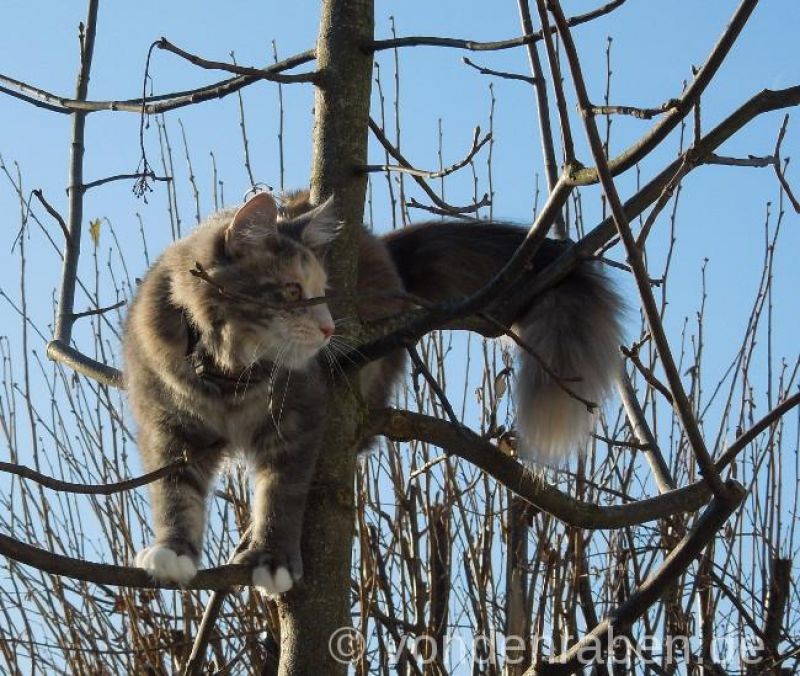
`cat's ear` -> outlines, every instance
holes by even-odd
[[[301,233],[301,241],[310,248],[316,250],[324,249],[334,240],[341,230],[342,223],[337,216],[334,203],[334,197],[330,196],[327,200],[304,217],[308,219]]]
[[[258,246],[267,237],[275,233],[278,213],[278,208],[274,198],[269,192],[261,192],[256,194],[238,209],[225,231],[225,244],[227,252],[234,256],[254,246]]]

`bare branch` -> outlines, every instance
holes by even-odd
[[[22,542],[0,533],[0,554],[19,562],[50,574],[70,577],[75,580],[81,580],[98,584],[132,588],[159,589],[178,589],[182,587],[174,583],[155,581],[145,570],[138,568],[90,562],[53,553]],[[223,590],[235,586],[251,584],[252,567],[243,565],[225,565],[220,567],[200,570],[192,581],[183,588],[192,589]]]
[[[287,75],[274,71],[271,67],[257,68],[242,66],[237,64],[208,60],[185,51],[170,42],[163,36],[155,43],[158,48],[172,53],[203,69],[222,70],[241,76],[246,76],[251,78],[277,82],[284,84],[297,83],[314,83],[317,79],[317,72],[311,72]]]
[[[126,305],[127,301],[122,300],[109,306],[94,308],[77,313],[73,313],[73,319],[76,320],[83,317],[100,315],[117,309]]]
[[[751,167],[761,168],[774,165],[774,156],[769,156],[763,157],[749,156],[746,158],[737,158],[720,156],[712,153],[705,158],[703,163],[724,166]]]
[[[48,201],[44,197],[41,189],[36,189],[31,192],[40,202],[49,214],[56,220],[60,227],[65,238],[65,240],[69,238],[69,230],[65,221],[58,211],[50,205]]]
[[[617,388],[624,408],[634,435],[639,443],[636,445],[642,449],[653,473],[654,478],[661,493],[665,493],[676,488],[677,484],[672,476],[651,428],[647,423],[645,416],[627,373],[623,370],[617,382]]]
[[[631,220],[640,214],[663,194],[665,189],[675,177],[683,164],[687,163],[687,174],[708,154],[734,135],[752,120],[762,114],[781,109],[800,105],[800,85],[779,90],[764,90],[752,97],[707,134],[692,148],[681,155],[626,201],[624,206],[627,217]],[[608,217],[572,246],[537,277],[527,289],[532,295],[552,286],[565,277],[576,264],[611,240],[616,233],[613,217]],[[575,174],[570,179],[575,180]]]
[[[69,207],[67,219],[67,234],[66,238],[60,288],[54,330],[54,340],[69,346],[72,332],[74,299],[77,277],[83,214],[83,162],[86,113],[82,111],[74,111],[72,115],[73,120],[68,191]],[[86,100],[90,75],[95,39],[98,6],[99,0],[89,0],[86,23],[81,25],[81,45],[80,62],[75,99],[79,101]]]
[[[122,372],[115,368],[99,362],[87,356],[58,340],[54,339],[47,344],[47,356],[50,360],[62,363],[80,374],[107,385],[122,389],[124,385]]]
[[[559,59],[553,39],[553,32],[550,27],[544,0],[537,0],[537,7],[540,19],[544,31],[544,41],[555,94],[561,132],[564,160],[564,164],[571,168],[575,162],[575,154],[569,117],[563,83],[563,78],[560,70]]]
[[[186,457],[170,464],[135,478],[112,483],[95,485],[80,483],[68,482],[50,477],[24,465],[0,461],[0,472],[6,472],[35,482],[45,487],[62,492],[87,495],[110,495],[130,490],[146,485],[186,467],[190,463],[190,458]]]
[[[412,172],[411,174],[416,182],[439,209],[451,215],[455,215],[473,212],[488,202],[488,194],[479,204],[462,207],[453,206],[447,203],[438,196],[423,179],[421,176]],[[378,124],[370,118],[368,126],[379,142],[389,154],[403,166],[409,168],[413,168],[413,166],[388,139]],[[422,206],[412,200],[414,206]]]
[[[536,79],[530,76],[514,73],[494,70],[474,63],[467,57],[463,57],[462,62],[476,70],[482,74],[498,77],[504,79],[521,81],[533,85],[537,83]]]
[[[441,405],[448,417],[451,423],[457,428],[462,427],[445,392],[440,385],[421,358],[414,346],[408,346],[407,351],[414,366],[414,373],[411,375],[414,377],[415,387],[417,387],[416,381],[417,381],[416,375],[421,374],[431,389],[436,395]]]
[[[420,209],[434,214],[470,220],[478,220],[474,218],[467,215],[476,212],[482,208],[492,205],[488,193],[485,193],[479,201],[471,205],[463,207],[456,207],[444,208],[423,204],[411,197],[406,204],[410,207]]]
[[[790,116],[786,114],[780,129],[776,143],[775,149],[773,155],[773,165],[778,179],[793,207],[796,213],[800,213],[800,201],[795,197],[791,188],[785,176],[784,169],[781,165],[780,149],[786,132]],[[786,158],[786,165],[790,161]]]
[[[608,160],[609,168],[613,176],[633,166],[652,151],[680,122],[693,108],[706,88],[712,80],[738,37],[759,0],[743,0],[740,4],[705,63],[696,73],[693,80],[680,97],[674,99],[674,105],[662,120],[630,147],[615,158]],[[582,185],[594,183],[599,180],[597,168],[586,168],[573,173],[572,179]],[[589,102],[584,110],[591,112],[592,107]]]
[[[625,115],[648,120],[660,115],[664,114],[677,106],[677,100],[671,100],[656,108],[640,108],[629,106],[620,105],[614,106],[592,106],[590,110],[595,115]]]
[[[555,149],[550,116],[550,104],[547,90],[547,86],[538,52],[538,46],[534,43],[527,45],[528,60],[533,77],[536,100],[536,110],[546,178],[549,192],[553,190],[558,178],[558,167],[555,155]],[[533,25],[528,0],[518,0],[518,6],[522,28],[525,33],[533,33]],[[553,227],[554,236],[562,240],[567,239],[568,231],[563,214],[559,211],[556,217]]]
[[[664,187],[655,204],[648,215],[636,239],[636,244],[639,251],[644,251],[645,244],[651,230],[660,214],[667,205],[684,177],[692,168],[688,156],[684,156],[684,160],[678,168],[675,174]]]
[[[628,349],[625,345],[621,347],[622,354],[631,361],[644,378],[646,382],[662,395],[671,406],[675,403],[672,395],[668,388],[657,378],[651,369],[641,362],[638,352],[638,345],[632,349]]]
[[[516,38],[505,40],[488,42],[431,36],[404,37],[384,40],[375,40],[364,47],[368,50],[375,51],[405,47],[428,46],[453,48],[474,51],[498,51],[538,42],[543,37],[542,30]],[[594,20],[611,12],[624,4],[625,0],[613,0],[595,10],[569,18],[569,26],[576,26]],[[550,30],[555,33],[555,28]]]
[[[749,429],[743,433],[732,443],[728,447],[716,462],[717,467],[721,470],[729,465],[743,449],[757,437],[762,432],[778,420],[789,411],[796,406],[800,405],[800,392],[788,398],[766,414]]]
[[[83,188],[84,192],[90,189],[98,187],[111,182],[126,180],[139,180],[143,179],[155,181],[169,182],[173,180],[171,176],[159,176],[151,171],[145,174],[138,173],[119,174],[88,182],[83,184]]]
[[[658,350],[673,398],[673,404],[705,478],[715,495],[720,498],[725,494],[726,488],[712,462],[682,383],[680,374],[674,361],[661,319],[659,310],[651,289],[646,267],[631,231],[621,200],[614,184],[612,174],[604,154],[602,142],[595,123],[581,69],[577,52],[558,0],[550,0],[549,6],[557,25],[568,60],[579,105],[584,121],[584,125],[601,184],[609,204],[615,224],[626,249],[628,260],[633,272],[651,335]]]
[[[432,179],[444,177],[451,174],[469,164],[478,152],[493,138],[490,132],[481,137],[480,134],[480,127],[475,127],[472,146],[464,158],[444,169],[436,171],[424,170],[417,169],[404,165],[367,165],[357,168],[357,170],[367,172],[374,172],[393,171],[406,173],[415,176]]]
[[[187,661],[183,672],[185,676],[197,676],[202,673],[203,662],[208,643],[211,638],[215,623],[225,598],[232,590],[228,588],[214,591],[208,601],[201,620],[198,632],[193,643],[191,652]],[[229,558],[228,563],[232,563],[237,555],[246,549],[250,542],[251,529],[248,527]]]
[[[531,668],[525,676],[547,676],[574,673],[581,657],[589,649],[607,648],[609,636],[621,636],[665,591],[702,551],[740,504],[747,491],[738,482],[728,481],[725,487],[725,497],[715,498],[687,534],[668,555],[660,568],[646,579],[630,596],[627,600],[564,654]]]
[[[141,114],[144,105],[144,112],[149,115],[161,113],[210,100],[223,98],[263,78],[252,76],[238,76],[199,88],[133,99],[97,101],[72,99],[60,96],[7,76],[0,74],[0,82],[25,92],[28,96],[18,95],[5,87],[0,87],[0,92],[4,92],[30,102],[39,105],[49,110],[66,114],[81,111],[89,113],[99,111],[117,111]],[[314,50],[309,50],[262,68],[265,73],[280,73],[314,60],[315,54]]]
[[[600,506],[580,501],[558,490],[528,468],[467,428],[453,426],[446,421],[422,414],[392,409],[382,409],[371,412],[365,433],[369,435],[380,434],[395,441],[420,440],[437,446],[450,455],[455,455],[473,464],[531,504],[572,526],[593,529],[612,529],[652,521],[676,514],[694,511],[707,502],[710,493],[704,481],[629,504],[613,506]]]

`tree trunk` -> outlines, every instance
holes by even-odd
[[[305,517],[303,544],[305,579],[299,586],[280,599],[281,639],[280,674],[284,676],[316,673],[345,674],[348,669],[341,654],[335,660],[329,649],[329,642],[339,628],[350,627],[351,559],[354,516],[354,478],[356,449],[359,442],[360,403],[345,385],[333,389],[329,403],[327,431]],[[356,255],[366,189],[366,177],[354,168],[366,163],[367,136],[371,85],[372,55],[361,48],[373,37],[373,0],[323,0],[317,54],[320,77],[316,94],[311,187],[314,203],[334,193],[339,216],[345,223],[331,255],[331,280],[338,292],[347,293],[354,286],[357,270]],[[341,313],[354,314],[341,307]]]

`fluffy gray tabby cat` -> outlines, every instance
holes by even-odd
[[[312,210],[305,192],[290,195],[280,212],[271,194],[258,193],[238,210],[217,213],[190,235],[170,246],[145,276],[129,313],[125,334],[125,379],[138,428],[138,443],[146,470],[153,470],[186,455],[192,460],[186,468],[150,485],[155,542],[138,554],[136,563],[160,580],[186,583],[195,575],[202,548],[207,494],[225,454],[243,453],[254,475],[251,545],[236,561],[253,567],[252,583],[273,594],[289,590],[302,574],[300,543],[303,513],[316,458],[322,447],[328,380],[318,357],[334,337],[335,323],[325,303],[291,306],[294,302],[326,295],[325,251],[339,229],[331,200]],[[435,301],[471,294],[493,277],[521,242],[526,231],[499,222],[471,225],[437,222],[405,228],[378,239],[364,230],[360,240],[358,290],[365,293],[356,310],[363,321],[389,316],[404,308],[400,299],[369,299],[370,291],[405,291]],[[621,302],[596,262],[578,266],[567,279],[538,298],[517,318],[516,329],[556,374],[581,378],[569,386],[586,398],[601,402],[617,373]],[[524,445],[539,457],[560,454],[585,441],[593,422],[585,407],[558,387],[535,359],[522,354],[518,388]],[[360,371],[360,387],[370,406],[383,406],[402,369],[403,355],[396,352]],[[548,240],[533,262],[541,268],[558,255],[561,247]],[[191,274],[197,261],[207,273],[207,280]]]

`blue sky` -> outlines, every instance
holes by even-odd
[[[702,167],[686,180],[678,208],[677,241],[667,322],[674,343],[686,316],[692,318],[699,304],[700,268],[707,257],[709,366],[712,379],[719,376],[737,349],[736,339],[745,324],[762,264],[766,202],[778,203],[778,185],[770,169]],[[227,60],[232,49],[239,63],[257,65],[271,60],[273,37],[282,57],[313,47],[317,29],[318,2],[201,3],[179,2],[101,3],[90,99],[121,99],[139,96],[147,47],[162,35],[183,48],[211,59]],[[734,10],[736,2],[630,0],[612,16],[574,30],[593,100],[600,102],[605,86],[606,37],[612,34],[612,103],[653,107],[680,93],[682,83],[705,58]],[[438,126],[442,119],[444,165],[457,161],[469,146],[474,126],[489,127],[489,79],[460,64],[463,54],[491,68],[528,73],[524,50],[471,54],[454,50],[413,48],[401,51],[400,111],[403,153],[423,169],[437,166]],[[796,85],[800,52],[795,33],[800,21],[800,2],[762,2],[703,100],[703,125],[706,130],[762,88]],[[3,73],[66,96],[72,96],[77,59],[77,26],[85,11],[84,3],[9,0],[3,5],[6,29],[0,50]],[[193,224],[194,203],[187,177],[179,120],[183,123],[199,188],[201,214],[213,210],[210,153],[214,153],[227,204],[235,203],[250,185],[243,166],[237,99],[233,96],[169,114],[166,120],[175,157],[176,191],[184,230]],[[535,175],[543,187],[533,95],[525,83],[493,80],[495,98],[492,179],[495,216],[526,222],[533,208]],[[57,208],[66,212],[65,186],[68,160],[69,119],[5,97],[0,98],[0,152],[8,166],[19,163],[26,192],[39,186]],[[489,40],[519,35],[516,2],[376,2],[376,36],[389,37],[392,15],[399,35],[441,35]],[[137,213],[141,215],[153,254],[169,242],[165,189],[157,185],[147,204],[131,195],[130,184],[112,184],[87,195],[86,218],[108,217],[120,237],[132,276],[146,269],[139,245]],[[137,115],[103,112],[90,115],[87,127],[86,180],[134,170],[139,160]],[[792,361],[797,355],[798,275],[794,260],[800,248],[799,217],[787,212],[776,259],[774,350]],[[244,93],[252,162],[257,180],[278,186],[276,87],[261,82]],[[286,188],[307,183],[313,98],[310,85],[284,86]],[[164,52],[155,52],[151,72],[156,93],[196,87],[218,79]],[[4,219],[0,249],[7,262],[0,271],[0,287],[12,293],[17,286],[17,258],[9,252],[18,228],[18,205],[3,177],[0,181],[0,211]],[[770,154],[783,113],[762,116],[719,151],[729,155]],[[40,299],[50,298],[59,281],[59,262],[40,234],[33,233],[29,245],[31,286]],[[612,152],[618,152],[650,127],[650,122],[617,118],[613,123]],[[446,180],[447,197],[454,203],[468,203],[474,188],[469,170]],[[675,154],[678,142],[675,132],[663,149],[641,164],[643,182]],[[661,217],[647,252],[657,271],[668,241],[668,221]],[[375,177],[374,221],[378,230],[390,222],[383,177]],[[590,227],[599,219],[598,189],[583,191],[584,223]],[[379,56],[384,90],[391,108],[394,56],[386,51]],[[792,157],[800,147],[800,121],[792,120],[782,153]],[[479,195],[489,189],[485,150],[475,161]],[[151,162],[158,168],[158,136],[153,123],[145,136]],[[580,159],[590,162],[577,116],[574,129]],[[33,309],[37,323],[47,325],[52,309],[43,301]],[[618,180],[623,198],[635,189],[635,171]],[[596,7],[597,2],[564,2],[570,15]],[[792,165],[788,177],[800,193],[800,172]],[[13,326],[11,309],[2,304],[0,315]],[[382,162],[382,154],[373,144],[370,161]],[[57,227],[43,214],[43,221],[57,238]],[[101,235],[101,251],[110,244],[107,235]],[[388,126],[395,125],[390,108]]]

